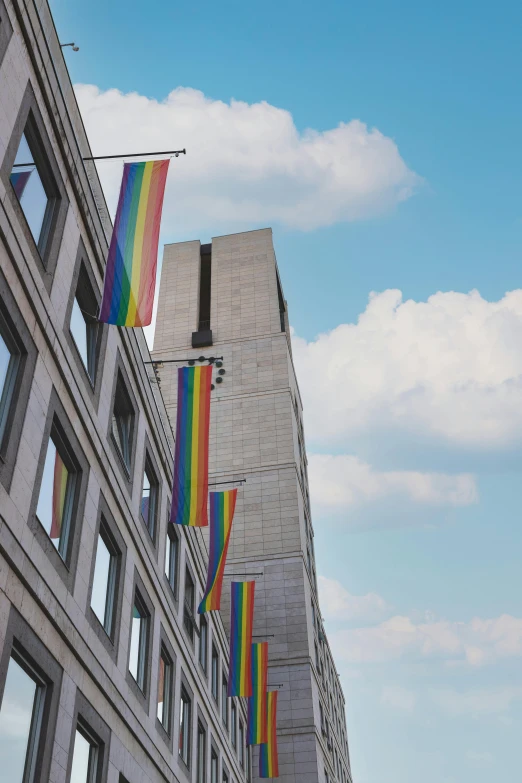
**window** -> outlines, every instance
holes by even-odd
[[[29,781],[34,779],[40,735],[41,721],[45,695],[45,684],[31,669],[22,658],[13,653],[9,661],[0,713],[0,757],[2,761],[2,778],[14,783]]]
[[[218,783],[218,768],[219,762],[217,752],[212,747],[211,754],[211,783]]]
[[[96,378],[98,332],[100,324],[96,320],[96,311],[98,306],[94,297],[88,299],[79,287],[73,301],[69,328],[82,362],[92,384],[94,385]]]
[[[222,774],[222,779],[223,783],[229,783],[229,780],[227,771],[224,768]]]
[[[168,523],[166,548],[165,555],[165,573],[170,586],[175,596],[177,596],[178,570],[179,566],[179,541],[178,536],[174,529],[172,524]]]
[[[190,766],[190,751],[191,729],[191,700],[186,690],[182,685],[181,692],[180,717],[179,746],[179,755],[188,768]]]
[[[91,596],[91,608],[109,637],[113,638],[115,622],[115,609],[118,565],[121,554],[114,543],[105,522],[102,516],[98,538]]]
[[[48,443],[36,512],[37,517],[64,561],[67,559],[67,552],[77,475],[56,429],[53,427]]]
[[[237,710],[236,705],[234,700],[232,700],[231,707],[231,739],[232,745],[236,750],[237,744]]]
[[[112,437],[127,473],[130,473],[132,458],[132,452],[134,421],[135,415],[131,399],[125,386],[121,371],[118,371],[112,417]]]
[[[206,779],[206,730],[200,721],[198,721],[197,734],[197,760],[196,783],[205,783]]]
[[[314,631],[316,628],[316,619],[315,606],[312,599],[311,605],[312,613],[312,619]]]
[[[207,672],[208,643],[208,624],[206,618],[201,614],[200,625],[199,648],[199,661],[205,673]]]
[[[219,678],[219,657],[218,652],[214,644],[212,644],[211,672],[211,692],[217,704],[219,700],[218,686]]]
[[[150,459],[147,454],[143,478],[141,504],[140,512],[150,536],[154,541],[159,491],[159,485]]]
[[[157,717],[167,734],[170,734],[171,728],[171,715],[173,675],[173,666],[172,659],[162,644],[160,655],[158,683]]]
[[[88,734],[79,723],[75,732],[73,756],[70,779],[70,783],[95,783],[98,777],[99,761],[99,746]]]
[[[221,700],[222,718],[224,725],[228,730],[228,717],[229,719],[228,711],[228,685],[226,676],[223,673],[222,678],[222,696]]]
[[[320,661],[317,643],[315,642],[314,641],[315,655],[316,667],[319,673],[320,673],[321,669],[320,665]]]
[[[20,365],[21,355],[14,338],[8,328],[7,324],[0,313],[0,447],[1,447],[7,427],[10,409],[13,398],[13,394]]]
[[[43,153],[38,142],[33,122],[29,121],[21,138],[10,176],[11,184],[23,212],[32,235],[40,253],[42,255],[48,237],[50,225],[57,195],[56,187],[43,170],[41,157]]]
[[[129,671],[143,693],[145,692],[146,680],[146,663],[148,652],[148,639],[150,615],[138,591],[136,589],[133,607],[131,626],[131,635],[129,661]]]
[[[243,723],[240,718],[239,725],[239,759],[241,767],[244,769],[245,761],[245,736]]]
[[[187,634],[192,642],[194,635],[194,614],[195,592],[195,585],[188,568],[186,568],[185,575],[184,606],[184,627]]]

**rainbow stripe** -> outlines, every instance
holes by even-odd
[[[223,492],[210,492],[210,549],[206,588],[205,593],[198,609],[198,613],[202,614],[206,612],[220,609],[222,586],[225,565],[237,495],[237,488]]]
[[[163,160],[132,163],[125,163],[117,210],[106,268],[103,298],[99,320],[107,323],[131,327],[145,326],[151,324],[155,287],[159,233],[164,192],[169,163],[169,159]]]
[[[172,502],[170,521],[176,524],[192,526],[207,526],[208,464],[210,406],[210,397],[212,374],[212,366],[183,367],[178,369],[177,419]]]
[[[253,619],[255,581],[248,582],[231,582],[231,624],[230,657],[228,688],[228,696],[248,697],[252,695],[252,677],[251,662]]]
[[[267,699],[267,743],[260,745],[259,766],[259,777],[264,778],[274,778],[279,777],[278,757],[276,723],[277,703],[278,691],[266,693]]]
[[[247,745],[255,745],[267,742],[267,698],[268,650],[268,642],[252,643],[252,659],[251,663],[252,675],[252,695],[248,700]]]
[[[54,469],[52,504],[52,520],[50,534],[50,539],[59,539],[61,534],[68,477],[68,471],[56,449]]]

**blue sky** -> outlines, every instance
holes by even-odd
[[[165,142],[188,147],[188,157],[173,162],[171,191],[178,197],[163,220],[162,241],[202,238],[270,224],[295,335],[295,354],[305,405],[319,573],[330,575],[323,583],[323,612],[345,688],[353,773],[356,783],[484,783],[492,779],[516,779],[522,712],[521,484],[522,442],[522,297],[503,295],[521,288],[522,200],[521,7],[514,3],[390,3],[294,2],[175,4],[151,0],[146,5],[52,0],[59,38],[80,44],[80,52],[65,51],[73,82],[98,88],[77,92],[95,152],[120,152],[123,137],[132,149]],[[354,155],[370,192],[362,207],[350,172],[338,170],[347,154]],[[325,153],[329,130],[358,119],[357,142],[343,134]],[[110,205],[115,206],[119,168],[101,169]],[[314,201],[326,210],[312,227],[307,210]],[[172,135],[158,136],[156,124],[170,116]],[[373,148],[376,157],[358,159],[358,141]],[[104,92],[112,88],[144,97],[131,99]],[[304,190],[307,199],[298,215],[292,206]],[[340,187],[322,190],[332,170]],[[161,104],[179,86],[167,116]],[[244,111],[230,108],[231,98],[246,103]],[[309,159],[308,128],[316,130]],[[372,290],[381,294],[368,305]]]

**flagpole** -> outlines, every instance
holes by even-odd
[[[118,154],[113,155],[93,156],[83,157],[82,161],[91,161],[115,159],[142,157],[148,157],[162,155],[172,155],[177,158],[181,154],[186,155],[186,150],[185,148],[181,150],[161,151],[140,153]],[[36,166],[34,162],[29,163],[22,163],[14,164],[11,168],[29,166]]]

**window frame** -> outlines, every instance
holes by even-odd
[[[0,169],[0,177],[6,190],[7,200],[15,214],[26,245],[36,264],[48,293],[51,289],[61,246],[69,204],[67,194],[57,161],[49,138],[50,134],[45,125],[31,83],[28,82]],[[23,133],[25,135],[40,176],[48,201],[38,243],[34,239],[28,223],[10,180],[12,169]]]
[[[195,616],[196,590],[196,582],[190,566],[187,559],[185,562],[185,574],[183,600],[183,627],[186,635],[192,645],[194,645],[195,631],[196,627]],[[192,584],[192,606],[187,601],[187,577]]]
[[[219,657],[219,648],[215,644],[212,638],[211,653],[211,693],[214,701],[219,709],[219,692],[220,688],[219,683],[219,674],[220,670]],[[214,672],[216,673],[216,677],[214,679]],[[214,669],[214,661],[216,662]],[[214,682],[216,686],[214,689]]]
[[[135,570],[132,594],[132,600],[130,608],[130,615],[126,671],[126,678],[132,689],[135,694],[145,707],[148,706],[151,678],[152,656],[152,636],[154,625],[154,606],[147,593],[139,573]],[[140,637],[139,643],[142,648],[145,660],[143,662],[143,689],[134,677],[129,668],[130,662],[132,631],[132,624],[133,610],[136,600],[136,596],[143,612],[148,620],[146,628],[146,637],[143,641]]]
[[[238,741],[239,761],[240,765],[243,770],[245,769],[245,762],[246,746],[245,742],[246,738],[244,725],[242,720],[240,716],[239,721],[239,731],[238,733],[239,737]]]
[[[131,384],[120,354],[118,349],[115,365],[108,426],[108,440],[118,465],[127,490],[131,495],[134,478],[135,468],[137,435],[139,422],[139,410]],[[118,390],[118,382],[121,378],[124,393],[132,410],[129,430],[129,441],[130,461],[128,466],[113,433],[113,416]]]
[[[79,689],[77,689],[74,713],[71,723],[71,733],[68,758],[66,780],[70,780],[73,759],[74,745],[77,729],[88,742],[97,748],[97,757],[95,775],[91,773],[89,783],[101,783],[107,779],[111,730]]]
[[[126,545],[102,492],[100,491],[98,512],[96,526],[94,533],[94,543],[92,549],[92,558],[89,582],[88,597],[88,610],[87,615],[91,626],[109,654],[116,662],[118,653],[121,625],[121,618],[127,549]],[[108,633],[92,608],[91,603],[97,552],[98,540],[102,526],[105,535],[110,542],[116,561],[116,567],[114,577],[114,587],[112,617],[112,635]]]
[[[228,692],[228,679],[226,674],[224,670],[222,670],[221,685],[221,717],[224,727],[228,732],[229,726],[229,715]]]
[[[53,743],[58,715],[63,671],[61,667],[19,612],[11,604],[5,633],[3,649],[0,658],[0,707],[3,699],[9,663],[12,656],[25,671],[33,680],[36,676],[45,689],[40,714],[39,733],[33,753],[33,765],[39,774],[37,780],[48,780],[52,761]]]
[[[161,501],[161,485],[157,463],[150,445],[147,435],[145,441],[140,500],[140,505],[138,513],[140,519],[144,527],[153,546],[156,547],[158,535]],[[143,516],[141,507],[143,496],[143,482],[146,472],[149,479],[151,491],[150,498],[152,495],[152,489],[154,489],[154,496],[152,526],[149,518],[148,524]],[[154,481],[150,482],[151,476]]]
[[[209,632],[209,625],[208,621],[204,615],[200,615],[198,655],[198,661],[200,666],[206,677],[208,676],[208,654]],[[202,650],[204,650],[204,657],[202,654]],[[203,628],[205,629],[203,633]],[[204,660],[202,660],[203,656]]]
[[[232,747],[237,751],[237,738],[238,734],[237,727],[237,708],[234,699],[231,699],[230,718],[230,736]]]
[[[198,714],[196,732],[196,776],[195,774],[196,783],[206,783],[207,761],[207,745],[208,727],[206,723],[200,715]],[[200,737],[203,736],[203,743],[202,764],[200,760],[201,756],[200,751]]]
[[[70,592],[73,588],[79,552],[90,467],[76,434],[54,387],[52,388],[33,488],[28,524],[42,548]],[[65,448],[68,458],[76,473],[76,478],[67,546],[67,555],[64,561],[36,515],[49,439],[52,432],[57,432]]]
[[[210,783],[219,783],[219,751],[211,740],[210,766]],[[212,775],[213,760],[215,759],[216,763],[216,781],[214,782]]]
[[[160,720],[157,714],[157,701],[156,706],[156,721],[157,727],[167,743],[171,745],[172,739],[174,696],[175,670],[175,657],[171,646],[168,642],[163,627],[160,634],[159,659],[159,663],[162,657],[166,661],[167,665],[170,670],[168,676],[168,686],[167,690],[168,694],[167,707],[166,726],[164,721]],[[158,667],[158,686],[159,684],[159,665]],[[166,682],[166,678],[164,678],[164,683]]]
[[[175,529],[175,525],[171,523],[167,519],[167,528],[165,552],[164,565],[164,574],[176,602],[178,601],[179,587],[180,555],[180,537],[178,533]],[[169,551],[169,575],[166,571],[166,567],[167,551]],[[175,547],[175,558],[172,557],[172,547]]]
[[[188,687],[183,677],[182,678],[180,688],[179,703],[180,707],[178,725],[179,729],[178,738],[179,736],[178,747],[178,758],[186,770],[190,771],[191,767],[192,739],[192,724],[194,701],[192,692]],[[187,728],[188,735],[187,740],[187,758],[185,759],[183,755],[181,739],[182,727]],[[182,723],[182,719],[184,712],[184,704],[188,704],[188,721]]]

